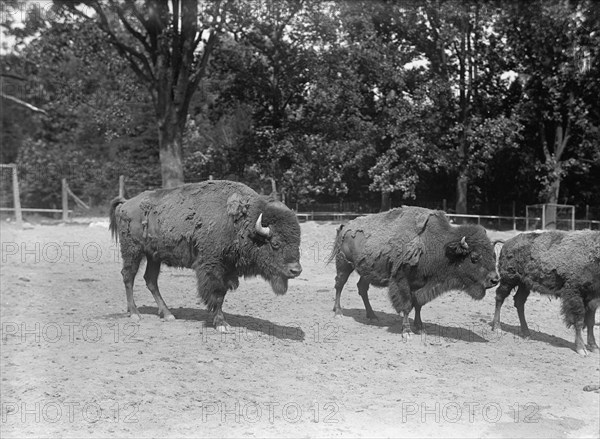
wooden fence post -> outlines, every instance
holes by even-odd
[[[516,204],[514,200],[512,203],[512,207],[513,225],[513,231],[516,231]]]
[[[68,190],[67,179],[63,177],[62,182],[62,220],[66,222],[69,218],[68,217]]]
[[[16,222],[18,227],[22,227],[22,213],[20,201],[20,196],[18,180],[18,174],[17,165],[13,163],[12,167],[13,201],[15,212],[15,216]]]
[[[124,179],[124,175],[120,175],[119,178],[119,197],[123,198],[125,193]]]

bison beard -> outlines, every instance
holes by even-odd
[[[287,292],[288,286],[288,279],[287,279],[283,277],[275,277],[270,280],[270,284],[273,290],[276,295],[283,295]]]
[[[157,282],[161,264],[195,269],[197,280],[198,294],[213,315],[213,323],[219,331],[227,331],[229,327],[223,316],[222,305],[227,291],[237,289],[240,277],[261,276],[269,282],[277,295],[286,294],[289,279],[296,277],[303,271],[299,262],[300,228],[295,214],[283,204],[259,195],[241,183],[215,180],[201,183],[189,184],[177,188],[147,191],[129,200],[118,198],[111,203],[110,216],[110,229],[114,237],[121,242],[123,265],[122,273],[126,291],[128,311],[132,318],[139,319],[140,315],[133,298],[133,282],[141,261],[144,257],[148,260],[144,279],[157,304],[159,313],[166,321],[174,318],[160,295]]]
[[[342,290],[351,272],[355,270],[359,273],[358,291],[363,301],[368,319],[377,319],[368,299],[368,289],[371,284],[380,287],[388,287],[388,293],[393,306],[402,318],[402,336],[410,333],[408,314],[415,307],[415,326],[418,331],[423,327],[420,312],[422,306],[447,291],[462,290],[478,301],[484,297],[486,288],[492,288],[498,281],[493,247],[482,226],[451,226],[443,212],[407,206],[387,212],[358,218],[339,228],[333,251],[329,260],[336,260],[335,298],[334,311],[338,316],[342,314],[340,299]]]
[[[500,329],[500,312],[503,302],[513,289],[518,288],[513,298],[520,322],[521,335],[528,338],[530,334],[523,309],[531,290],[553,297],[559,297],[561,301],[561,313],[567,327],[575,327],[575,351],[585,357],[589,351],[599,351],[594,334],[595,315],[600,299],[600,232],[587,230],[572,232],[551,231],[540,233],[522,233],[508,240],[502,248],[499,261],[500,284],[496,291],[496,305],[492,325],[493,329]],[[584,343],[582,332],[583,327],[587,327],[587,350]]]

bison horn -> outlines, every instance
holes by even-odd
[[[460,242],[461,247],[466,250],[468,250],[469,246],[467,242],[466,243],[466,238],[467,237],[463,236]]]
[[[268,237],[271,235],[271,231],[269,227],[263,227],[262,224],[262,212],[259,216],[255,225],[255,229],[258,234],[263,236]]]

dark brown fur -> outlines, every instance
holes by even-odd
[[[132,293],[133,282],[141,260],[145,257],[147,261],[145,280],[157,303],[159,312],[166,319],[174,319],[159,293],[157,282],[161,264],[194,269],[197,276],[198,294],[213,313],[215,325],[226,327],[221,308],[227,290],[238,288],[238,276],[260,276],[269,281],[276,294],[285,294],[288,280],[300,274],[301,268],[299,262],[300,228],[294,213],[281,203],[270,200],[240,183],[217,180],[185,185],[177,188],[146,191],[129,200],[117,198],[110,203],[110,229],[113,236],[120,241],[123,260],[123,277],[127,294],[128,310],[131,315],[140,317]],[[256,232],[255,223],[262,212],[262,226],[271,228],[271,237],[265,237]]]
[[[526,337],[530,335],[524,313],[524,305],[531,290],[562,299],[561,312],[567,327],[576,327],[575,347],[577,352],[582,355],[587,354],[582,335],[582,328],[586,325],[588,332],[588,349],[598,350],[593,331],[596,309],[600,300],[600,231],[582,231],[572,232],[550,231],[541,233],[526,233],[520,234],[507,241],[502,248],[499,260],[499,272],[501,280],[496,292],[496,306],[492,326],[498,329],[500,325],[500,312],[503,302],[514,288],[518,287],[514,300],[520,321],[522,335]]]
[[[409,332],[408,315],[413,307],[415,308],[415,325],[419,330],[423,327],[419,311],[423,305],[449,290],[463,290],[476,299],[484,298],[485,290],[497,283],[493,246],[482,227],[470,225],[452,226],[443,212],[414,207],[406,206],[388,212],[357,218],[338,230],[336,241],[330,260],[336,259],[336,296],[334,310],[338,316],[342,314],[340,302],[341,292],[351,272],[355,270],[361,275],[358,284],[359,293],[364,303],[368,318],[376,318],[368,298],[368,289],[371,284],[380,287],[388,287],[392,305],[403,317],[403,330]],[[460,243],[464,236],[467,246]]]

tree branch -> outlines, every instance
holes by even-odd
[[[32,111],[46,115],[48,115],[48,113],[44,110],[10,95],[7,95],[0,91],[0,96],[3,98],[11,101],[27,108]]]
[[[114,4],[117,14],[119,18],[125,27],[127,31],[139,41],[141,42],[147,52],[150,54],[151,50],[150,46],[146,40],[146,37],[136,30],[127,19],[124,13],[123,8],[116,4],[111,0],[111,4]],[[127,6],[129,6],[132,11],[136,8],[134,2],[126,2]],[[137,18],[140,14],[136,14],[134,11],[134,14]]]
[[[23,77],[16,75],[2,72],[1,74],[0,72],[0,76],[17,80],[21,81],[25,81],[27,80]]]
[[[150,83],[155,81],[153,70],[148,60],[144,55],[134,48],[120,41],[110,26],[106,15],[98,3],[93,3],[92,7],[98,15],[100,29],[107,34],[111,43],[116,47],[120,54],[128,60],[136,74],[144,81]],[[134,60],[138,59],[141,64],[141,66]],[[90,18],[83,14],[81,14],[85,17]]]

